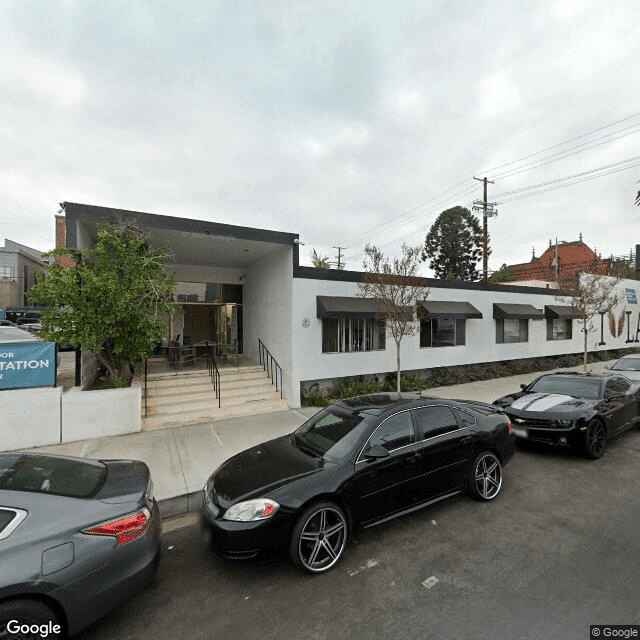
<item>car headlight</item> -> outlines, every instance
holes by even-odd
[[[556,420],[556,424],[560,427],[570,427],[573,421],[570,419],[564,419],[562,420]]]
[[[276,512],[280,505],[275,501],[268,499],[256,499],[238,503],[229,508],[223,515],[223,519],[227,520],[244,522],[264,520],[269,518]]]

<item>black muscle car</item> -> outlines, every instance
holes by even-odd
[[[637,424],[639,419],[640,383],[615,374],[567,372],[543,375],[528,385],[521,385],[521,391],[496,399],[493,404],[503,409],[511,419],[515,435],[529,440],[564,446],[573,446],[581,449],[587,458],[596,459],[602,456],[610,439]]]

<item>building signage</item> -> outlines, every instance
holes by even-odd
[[[55,343],[41,342],[15,343],[0,345],[0,389],[22,388],[48,386],[54,386],[56,378],[56,364]]]
[[[637,304],[636,290],[632,288],[625,288],[626,298],[627,302],[631,304]]]

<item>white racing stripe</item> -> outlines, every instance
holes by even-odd
[[[530,411],[545,411],[574,399],[571,396],[558,394],[535,393],[527,395],[515,401],[511,406],[514,409]]]

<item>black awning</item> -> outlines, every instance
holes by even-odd
[[[451,318],[480,319],[483,317],[482,313],[476,308],[468,302],[440,301],[425,300],[418,303],[418,316],[422,318]]]
[[[515,304],[493,303],[493,315],[494,319],[541,319],[544,317],[544,313],[542,309],[535,308],[533,305],[525,304]]]
[[[579,318],[580,316],[579,310],[574,307],[569,306],[549,305],[545,305],[545,317],[551,319],[570,319]]]
[[[373,299],[356,297],[341,297],[317,296],[317,318],[324,318],[354,317],[367,318],[375,318],[384,315]]]

